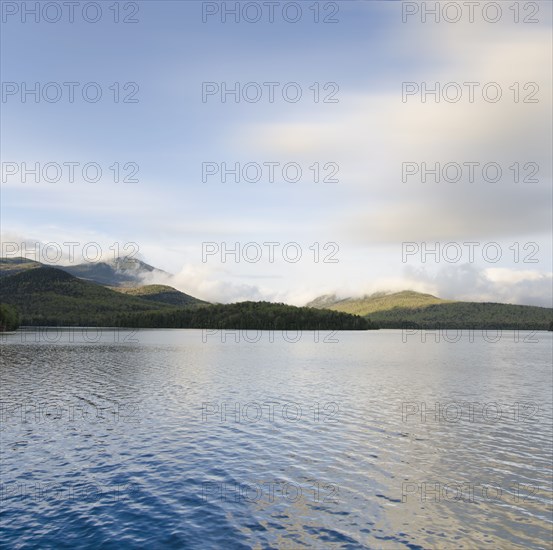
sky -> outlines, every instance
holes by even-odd
[[[0,199],[2,256],[24,255],[48,263],[78,263],[128,254],[175,275],[167,282],[187,293],[211,301],[270,300],[302,305],[320,295],[356,296],[377,291],[417,290],[452,299],[552,306],[552,21],[551,2],[440,2],[437,22],[433,2],[369,1],[231,2],[163,1],[117,2],[109,1],[75,3],[73,14],[65,2],[2,2],[0,50],[2,91],[0,128],[2,171]]]

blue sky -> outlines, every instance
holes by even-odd
[[[99,163],[104,177],[97,184],[84,181],[22,182],[19,173],[8,178],[3,164],[1,227],[3,242],[99,242],[109,257],[110,243],[138,242],[143,260],[177,275],[170,283],[201,298],[228,301],[252,298],[302,303],[323,293],[353,294],[407,288],[437,293],[446,298],[494,300],[551,305],[551,3],[539,2],[538,23],[513,23],[513,12],[506,9],[498,23],[486,22],[477,7],[473,24],[465,13],[458,23],[423,23],[419,13],[402,22],[402,11],[413,2],[318,2],[322,18],[337,6],[336,23],[314,23],[313,1],[300,2],[302,17],[296,24],[283,20],[280,2],[271,25],[263,2],[252,2],[264,10],[261,22],[221,22],[222,2],[138,1],[137,23],[113,23],[112,1],[99,3],[103,15],[96,24],[83,20],[81,3],[71,24],[65,11],[60,22],[21,20],[22,3],[16,2],[19,11],[2,21],[1,58],[3,84],[80,82],[74,103],[67,102],[67,91],[57,103],[22,101],[19,93],[5,97],[1,105],[2,161],[12,165],[57,162]],[[457,103],[421,101],[419,94],[402,103],[402,82],[498,82],[505,96],[498,103],[463,98]],[[415,177],[401,181],[402,163],[497,162],[504,170],[500,181],[423,182]],[[274,182],[222,181],[215,176],[202,183],[202,162],[255,163],[297,162],[303,169],[303,179],[293,184],[278,176]],[[298,242],[304,255],[297,263],[285,262],[280,254],[272,264],[265,253],[258,263],[223,261],[215,254],[202,263],[202,243],[267,243]],[[422,261],[419,254],[402,261],[402,242],[499,243],[503,254],[496,264],[477,254],[474,261]],[[215,94],[202,103],[202,82],[224,83],[279,82],[275,103],[268,103],[266,93],[258,103],[226,101]],[[114,162],[138,164],[138,183],[114,182],[109,168]],[[336,163],[339,183],[313,183],[309,165]],[[538,84],[537,103],[514,102],[510,88],[516,82]],[[536,183],[512,182],[514,163],[534,163],[540,168]],[[338,244],[337,263],[314,262],[310,245]],[[137,83],[136,103],[113,102],[112,84]],[[337,103],[313,102],[312,85],[338,84]],[[83,101],[78,92],[86,82],[97,82],[104,96],[96,104]],[[288,82],[296,82],[304,95],[296,104],[284,101],[278,91]],[[514,244],[539,247],[532,264],[523,261],[530,247],[515,262]],[[207,4],[220,12],[201,22]],[[119,2],[123,17],[135,3]],[[533,88],[521,89],[524,98]]]

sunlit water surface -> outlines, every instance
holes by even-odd
[[[74,329],[61,332],[30,331],[1,336],[1,421],[2,543],[5,548],[448,548],[550,548],[552,530],[552,333],[463,333],[458,340],[453,332],[436,336],[393,331],[285,334],[260,333],[216,334],[192,330],[103,331]]]

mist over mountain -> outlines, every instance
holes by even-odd
[[[111,260],[99,262],[86,262],[76,265],[46,264],[25,258],[0,258],[0,277],[6,276],[41,267],[53,267],[64,271],[80,279],[110,287],[134,287],[142,285],[156,277],[170,278],[171,274],[150,265],[138,259],[125,257],[121,257]]]
[[[41,266],[36,268],[27,269],[0,279],[0,302],[9,304],[15,307],[20,315],[23,324],[36,325],[45,325],[112,326],[114,318],[124,313],[134,313],[171,308],[168,304],[143,300],[139,297],[124,295],[99,284],[80,279],[61,269],[48,266]]]
[[[359,297],[355,297],[339,298],[335,295],[323,295],[308,303],[306,307],[326,308],[338,311],[342,311],[366,316],[372,313],[400,307],[407,308],[416,308],[425,307],[434,304],[447,303],[451,302],[426,293],[422,293],[410,290],[405,290],[398,292],[377,292],[372,294]]]
[[[56,266],[74,276],[89,281],[108,286],[117,287],[132,287],[144,284],[145,279],[159,276],[170,277],[170,274],[162,270],[156,268],[140,260],[133,258],[116,258],[116,259],[103,262],[93,263],[84,263],[73,266]]]
[[[366,330],[379,328],[362,317],[339,312],[264,302],[244,302],[232,304],[208,304],[169,287],[150,285],[133,289],[127,288],[111,289],[99,284],[80,279],[58,268],[44,266],[33,269],[27,269],[0,279],[0,331],[15,329],[21,317],[21,324],[40,326],[88,326],[154,328],[188,328],[280,330]]]
[[[170,285],[173,281],[181,288],[186,286],[186,281],[135,258],[118,258],[110,261],[80,264],[73,266],[49,266],[23,258],[0,258],[0,297],[2,301],[17,306],[26,319],[74,322],[84,323],[88,316],[100,322],[101,318],[112,319],[115,314],[147,313],[167,306],[178,308],[210,304]],[[332,293],[322,295],[306,304],[306,308],[332,311],[362,317],[381,327],[402,328],[406,326],[464,328],[522,328],[546,330],[553,320],[553,308],[482,301],[447,300],[431,294],[404,290],[399,292],[378,292],[358,297],[342,297]],[[171,324],[185,322],[160,318],[155,321],[142,318],[138,321],[128,318],[128,322]],[[230,298],[222,303],[244,303],[249,300],[234,300]],[[62,279],[62,273],[70,278]]]

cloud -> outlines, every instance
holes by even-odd
[[[339,298],[357,297],[378,292],[395,292],[407,290],[433,294],[442,298],[471,301],[488,301],[553,307],[553,273],[540,271],[511,269],[503,267],[481,268],[473,264],[448,265],[437,270],[429,270],[426,266],[420,267],[404,266],[403,271],[395,275],[375,277],[361,283],[337,283],[330,281],[313,284],[305,283],[300,278],[284,289],[273,284],[275,279],[282,278],[272,273],[234,274],[231,269],[211,265],[186,263],[173,275],[152,274],[143,276],[143,284],[164,284],[172,286],[185,293],[210,302],[229,303],[248,300],[280,302],[301,306],[324,294],[336,294]],[[63,236],[58,240],[43,241],[27,237],[20,233],[3,232],[0,237],[3,252],[10,251],[10,257],[18,256],[25,246],[28,252],[27,257],[50,264],[73,265],[86,261],[82,255],[84,241],[75,247],[72,261],[68,254],[68,247],[63,244],[72,240]],[[109,249],[114,244],[108,237],[96,238],[86,242],[97,242],[103,252],[102,261],[111,260],[115,251]],[[246,284],[243,279],[266,280],[266,284]],[[53,258],[58,247],[64,253],[55,261],[48,261],[49,257]],[[138,253],[136,257],[157,267],[156,263]],[[10,243],[19,247],[17,253],[8,248]]]
[[[228,271],[204,265],[185,264],[176,274],[167,276],[157,274],[144,276],[144,284],[166,284],[194,297],[211,302],[229,303],[250,300],[258,301],[263,300],[271,301],[275,293],[257,286],[243,283],[230,281],[232,276]]]
[[[168,277],[157,276],[148,278],[145,283],[167,284],[196,297],[213,302],[228,303],[249,300],[262,300],[286,303],[301,306],[322,295],[334,294],[340,298],[359,297],[377,292],[396,292],[408,290],[432,294],[442,298],[462,301],[495,302],[553,307],[553,273],[503,268],[488,268],[482,269],[472,264],[464,264],[444,267],[435,272],[431,272],[425,268],[405,267],[402,273],[395,276],[376,278],[354,288],[348,284],[338,285],[310,286],[299,283],[285,291],[278,291],[273,288],[232,281],[232,274],[225,270],[203,266],[185,265],[176,275]]]
[[[552,65],[550,29],[542,26],[522,30],[506,25],[490,39],[490,27],[458,25],[446,33],[443,26],[419,25],[425,29],[414,42],[407,41],[414,50],[423,51],[432,44],[434,62],[417,69],[417,78],[407,73],[398,77],[394,90],[341,93],[340,104],[324,111],[324,115],[314,112],[270,123],[246,125],[232,137],[260,154],[294,158],[306,162],[315,158],[332,160],[340,163],[340,197],[335,201],[332,219],[334,231],[353,243],[397,242],[402,240],[485,239],[533,234],[550,234],[552,190],[551,181],[551,73],[543,69]],[[403,162],[427,163],[431,169],[436,164],[477,162],[475,181],[469,182],[469,168],[464,166],[460,182],[434,181],[432,174],[424,184],[419,174],[402,182]],[[420,97],[409,97],[405,104],[401,99],[401,79],[426,82],[429,88],[450,82],[460,83],[463,98],[457,103],[427,101],[422,103]],[[530,161],[539,167],[538,182],[514,182],[514,162],[523,166]],[[498,82],[504,95],[498,103],[490,103],[482,98],[482,89],[489,82]],[[486,181],[481,167],[488,162],[497,163],[503,172],[498,182]],[[468,102],[468,88],[463,82],[477,82],[475,102]],[[529,82],[538,83],[537,103],[524,103],[523,98],[537,87]],[[518,81],[520,100],[515,103],[513,86]],[[406,30],[407,36],[415,37],[414,31]],[[405,54],[401,40],[398,49]]]
[[[75,265],[83,263],[105,262],[128,255],[143,261],[144,257],[135,243],[111,239],[106,235],[100,232],[83,234],[78,238],[55,226],[52,226],[42,232],[50,234],[48,240],[30,237],[21,232],[15,231],[1,231],[0,236],[0,257],[13,258],[23,257],[49,265]]]
[[[481,269],[471,263],[462,265],[444,267],[433,274],[429,273],[425,268],[405,268],[405,274],[422,284],[426,284],[432,289],[432,293],[442,298],[465,301],[496,302],[547,307],[553,307],[553,273],[542,273],[526,270],[517,270],[506,268],[491,268]]]

